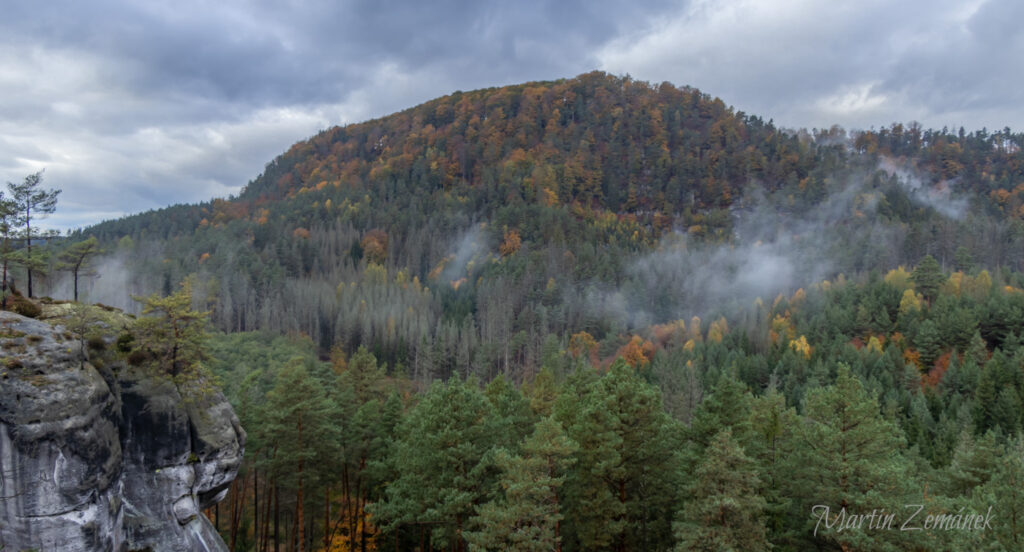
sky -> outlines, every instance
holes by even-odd
[[[597,69],[642,80],[692,86],[721,99],[739,111],[759,115],[783,127],[868,129],[914,120],[929,128],[1024,128],[1024,3],[1009,0],[945,1],[700,0],[611,2],[604,0],[436,1],[384,0],[238,0],[155,2],[144,0],[5,0],[0,19],[0,181],[17,182],[42,169],[44,185],[63,190],[55,213],[43,225],[65,230],[167,205],[230,196],[261,173],[266,164],[292,144],[327,128],[383,116],[454,91],[569,77]]]

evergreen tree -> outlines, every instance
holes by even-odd
[[[972,337],[965,354],[965,359],[974,363],[977,367],[981,367],[987,362],[989,355],[985,341],[981,336],[980,332],[975,331]]]
[[[499,441],[514,449],[533,429],[536,417],[531,409],[530,404],[517,389],[510,385],[504,376],[498,376],[485,387],[484,393],[491,405],[493,415],[497,417],[499,427],[507,431],[505,435],[498,436]]]
[[[32,226],[32,222],[54,212],[56,208],[57,197],[62,190],[45,190],[41,188],[42,178],[42,171],[26,176],[22,184],[7,183],[17,214],[18,224],[24,226],[21,236],[25,244],[25,262],[27,269],[27,297],[33,297],[33,272],[38,270],[38,266],[34,262],[32,251],[32,240],[36,235]]]
[[[384,379],[386,375],[386,367],[378,364],[376,357],[367,350],[365,346],[360,346],[357,350],[341,369],[339,385],[350,387],[353,395],[352,399],[357,407],[372,400],[382,400],[388,395],[384,386]]]
[[[79,297],[78,291],[79,277],[96,274],[91,269],[90,262],[92,258],[102,252],[95,237],[91,237],[83,241],[72,245],[60,252],[57,258],[58,263],[56,268],[71,273],[73,280],[73,300],[77,302]]]
[[[787,489],[789,495],[798,499],[803,520],[814,507],[816,515],[825,516],[824,511],[816,506],[829,507],[828,514],[833,521],[844,509],[849,515],[884,509],[891,513],[900,511],[913,491],[910,467],[902,453],[906,443],[899,428],[882,416],[877,400],[871,397],[847,366],[841,365],[834,385],[809,391],[805,401],[805,422],[800,426],[801,445],[791,460],[792,486]],[[884,549],[892,545],[891,540],[899,538],[896,532],[844,531],[826,530],[823,520],[818,528],[816,539],[849,549],[864,550]],[[812,535],[818,518],[808,520],[807,535]]]
[[[742,442],[751,438],[750,409],[753,398],[743,383],[727,373],[723,372],[708,395],[697,408],[691,425],[686,434],[689,441],[701,448],[707,446],[718,432],[726,428],[731,428],[732,438]]]
[[[1006,452],[997,462],[997,467],[982,493],[976,511],[984,515],[990,507],[995,519],[992,524],[996,539],[1005,550],[1019,550],[1024,548],[1024,437],[1018,435],[1007,448]]]
[[[989,431],[976,440],[969,430],[962,431],[950,464],[946,470],[946,476],[943,480],[943,490],[950,496],[956,497],[963,496],[970,496],[974,489],[986,483],[992,476],[998,458],[1001,453],[993,433]]]
[[[763,517],[767,504],[759,492],[761,485],[754,462],[746,456],[741,446],[732,438],[730,429],[724,429],[713,438],[695,472],[688,493],[689,499],[683,507],[674,528],[677,541],[675,551],[731,551],[740,552],[769,550],[770,546],[767,541]]]
[[[523,385],[523,394],[529,401],[530,407],[536,415],[543,417],[552,415],[555,402],[557,399],[559,391],[558,385],[554,373],[549,367],[544,366],[537,374],[532,381]]]
[[[791,502],[784,494],[790,474],[788,470],[788,460],[794,452],[794,448],[797,444],[795,432],[799,424],[799,419],[795,409],[786,406],[785,397],[771,386],[764,395],[753,399],[750,416],[752,433],[752,437],[745,448],[747,455],[757,463],[759,476],[763,485],[761,493],[766,499],[766,525],[771,540],[787,538],[790,528],[786,524],[786,515]]]
[[[974,396],[973,417],[978,434],[994,429],[1002,432],[1004,436],[1014,436],[1020,426],[1021,404],[1020,390],[1024,384],[1024,374],[1020,370],[1020,357],[1011,357],[1002,350],[998,350],[981,370]]]
[[[307,494],[307,490],[317,489],[331,478],[331,470],[340,454],[340,433],[337,410],[325,392],[323,383],[309,373],[306,359],[296,358],[289,362],[277,376],[273,389],[268,393],[260,415],[259,440],[271,454],[262,464],[284,488],[295,492],[295,529],[290,547],[296,550],[306,550],[306,501],[312,493]]]
[[[692,473],[703,457],[705,449],[717,433],[726,428],[730,429],[732,438],[742,444],[749,444],[753,437],[750,419],[752,398],[745,385],[728,374],[723,372],[709,394],[696,408],[690,427],[684,430],[686,441],[680,453],[682,468],[685,473]]]
[[[8,274],[10,265],[15,251],[12,242],[16,217],[18,211],[16,203],[12,199],[5,198],[4,192],[0,190],[0,264],[2,264],[2,272],[0,272],[0,310],[6,310],[8,297],[10,292]]]
[[[192,310],[192,285],[190,279],[186,279],[176,293],[163,298],[155,294],[148,297],[135,299],[143,303],[142,316],[136,320],[132,328],[136,345],[132,358],[145,362],[151,362],[158,371],[173,376],[188,372],[192,373],[206,357],[207,326],[209,313]]]
[[[491,497],[496,483],[490,458],[495,445],[508,446],[496,440],[504,432],[491,412],[491,405],[474,383],[453,379],[446,384],[434,383],[398,426],[389,462],[397,476],[387,487],[384,499],[373,506],[371,513],[383,522],[385,530],[393,532],[406,525],[418,525],[430,539],[430,546],[451,547],[457,551],[465,550],[464,533],[469,520],[476,512],[476,507]]]
[[[927,371],[933,366],[941,351],[942,344],[938,329],[933,321],[929,319],[924,321],[918,328],[914,343],[920,355],[923,370]]]
[[[567,514],[577,545],[586,550],[609,549],[619,551],[638,549],[653,550],[665,547],[671,542],[671,511],[677,486],[675,452],[679,441],[679,427],[665,412],[656,388],[645,382],[622,360],[615,362],[606,375],[589,386],[578,408],[580,413],[567,433],[580,445],[579,460],[568,481],[566,491],[571,503],[571,512]]]
[[[956,269],[965,273],[970,273],[974,270],[975,266],[973,258],[969,250],[963,246],[959,246],[954,253],[954,261]]]
[[[922,294],[926,300],[930,303],[935,299],[942,285],[945,281],[945,277],[937,261],[930,255],[926,255],[913,270],[912,275],[916,290]]]
[[[565,478],[564,473],[575,461],[576,444],[568,438],[558,422],[550,417],[539,421],[533,433],[523,444],[521,454],[514,455],[503,449],[497,453],[496,461],[502,472],[499,483],[504,495],[479,507],[472,524],[478,529],[467,534],[466,539],[471,545],[486,550],[545,552],[561,549],[560,527],[563,516],[559,492]]]

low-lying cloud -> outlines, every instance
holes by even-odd
[[[693,240],[683,231],[678,230],[664,237],[654,251],[638,258],[629,265],[625,282],[617,287],[588,282],[581,292],[593,315],[614,320],[623,328],[640,328],[696,315],[702,317],[737,313],[752,306],[758,298],[770,303],[779,294],[786,295],[836,276],[842,267],[865,265],[895,266],[905,237],[899,227],[880,223],[875,216],[883,190],[869,188],[870,173],[858,173],[835,185],[825,200],[809,209],[794,214],[784,205],[779,205],[785,198],[751,193],[749,205],[733,209],[733,237],[727,245],[710,245]],[[891,162],[882,162],[877,169],[897,176],[896,183],[913,201],[933,209],[946,218],[960,220],[967,212],[967,202],[949,195],[948,186],[933,190],[911,171],[900,169]],[[851,257],[851,249],[871,258]]]

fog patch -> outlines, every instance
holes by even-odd
[[[733,236],[728,244],[712,245],[694,240],[684,230],[677,230],[663,237],[654,251],[641,256],[629,265],[625,281],[617,286],[588,283],[585,294],[590,315],[608,317],[622,329],[634,329],[690,317],[729,316],[750,308],[759,298],[768,303],[780,294],[787,295],[836,275],[839,256],[845,254],[851,236],[869,236],[884,242],[892,236],[872,221],[880,196],[879,191],[867,189],[867,175],[859,174],[835,183],[824,201],[796,214],[785,203],[786,197],[751,192],[744,204],[733,209]]]
[[[132,299],[132,295],[146,295],[145,290],[135,275],[136,271],[132,269],[132,255],[125,251],[118,251],[114,253],[100,256],[90,263],[91,270],[80,272],[78,287],[80,302],[93,304],[97,303],[114,307],[132,314],[138,314],[141,308],[141,304]],[[55,299],[70,300],[74,299],[73,274],[62,271],[52,282],[50,289],[51,296]]]
[[[491,257],[487,242],[487,237],[482,224],[473,226],[457,238],[449,249],[451,253],[445,258],[443,268],[440,273],[440,279],[444,282],[455,282],[467,277],[472,274],[474,269]]]
[[[952,197],[952,188],[957,179],[941,181],[931,186],[913,170],[891,158],[881,158],[878,169],[894,177],[899,185],[915,203],[932,208],[944,216],[958,221],[963,219],[968,209],[968,203],[966,199]]]

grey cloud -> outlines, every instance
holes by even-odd
[[[51,224],[68,225],[90,220],[85,209],[97,214],[139,211],[179,201],[198,201],[233,192],[258,174],[265,164],[293,143],[329,126],[380,116],[452,91],[574,75],[594,68],[593,51],[631,25],[639,24],[667,5],[660,2],[626,8],[602,1],[505,3],[457,1],[436,2],[249,1],[150,3],[119,0],[38,2],[18,0],[6,4],[0,30],[0,143],[11,146],[0,152],[0,177],[13,180],[46,166],[48,184],[66,189],[65,200]]]
[[[636,77],[692,84],[745,111],[772,118],[785,126],[826,128],[835,122],[853,128],[870,128],[917,119],[930,127],[961,123],[972,129],[1002,121],[998,126],[1024,126],[1021,85],[1015,69],[1024,50],[1018,25],[1023,7],[1008,0],[993,0],[971,4],[953,1],[923,2],[744,2],[725,0],[714,2],[698,2],[609,45],[599,54],[603,67],[613,71],[631,71]]]
[[[74,190],[54,224],[73,224],[89,220],[87,213],[133,212],[181,201],[197,201],[236,191],[288,146],[326,127],[378,117],[453,91],[572,76],[596,68],[653,81],[693,85],[747,112],[771,118],[786,126],[828,127],[834,123],[860,128],[916,119],[929,126],[999,127],[1024,125],[1023,93],[1014,71],[1024,47],[1018,25],[1023,9],[1015,2],[990,0],[971,11],[960,2],[740,2],[736,0],[626,3],[596,0],[506,2],[457,0],[430,2],[349,0],[226,0],[222,2],[47,1],[13,0],[5,3],[0,35],[0,180],[15,180],[46,165],[49,184]]]

